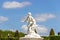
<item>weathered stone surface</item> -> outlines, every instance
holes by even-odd
[[[41,38],[20,38],[20,40],[44,40]]]

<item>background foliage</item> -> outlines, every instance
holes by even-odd
[[[23,37],[27,34],[21,33],[23,32],[18,32],[18,30],[15,31],[17,32],[8,31],[4,31],[0,30],[0,40],[19,40],[19,38]],[[60,35],[56,36],[54,35],[51,35],[47,36],[41,36],[45,39],[42,40],[60,40]],[[8,34],[12,34],[9,36],[8,38]]]

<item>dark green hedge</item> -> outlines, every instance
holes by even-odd
[[[19,38],[0,38],[0,40],[19,40]]]
[[[42,40],[48,40],[50,38],[47,36],[42,37],[45,39]]]
[[[60,36],[49,36],[49,40],[60,40]]]
[[[50,37],[44,36],[44,38],[43,36],[44,40],[60,40],[60,36],[48,36]]]
[[[60,40],[60,36],[48,36],[50,37],[47,36],[42,37],[45,39],[43,40]],[[0,40],[18,40],[20,39],[15,37],[11,38],[5,37],[7,38],[0,38]]]

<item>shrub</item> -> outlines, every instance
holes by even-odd
[[[14,36],[15,37],[19,38],[19,33],[17,29]]]
[[[53,35],[55,35],[54,30],[52,27],[50,31],[50,36]]]
[[[47,36],[43,36],[44,39],[42,40],[48,40],[50,38]]]
[[[60,36],[49,36],[49,39],[52,40],[60,40]]]
[[[5,37],[7,38],[0,38],[0,40],[19,40],[16,38],[11,38]]]

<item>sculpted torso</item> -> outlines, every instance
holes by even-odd
[[[29,11],[28,16],[25,21],[29,24],[27,25],[28,29],[28,34],[31,33],[35,33],[35,30],[36,26],[35,28],[36,22],[34,18],[33,18],[30,12]]]

